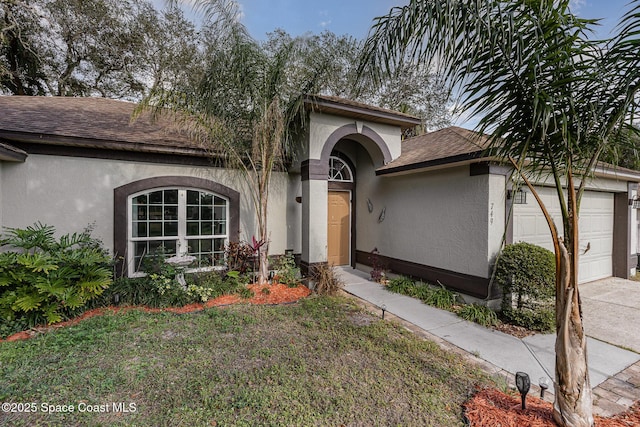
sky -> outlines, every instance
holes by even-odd
[[[409,0],[237,0],[240,6],[241,20],[254,38],[261,40],[266,38],[266,34],[278,28],[285,29],[292,37],[308,33],[318,34],[327,29],[339,35],[348,34],[358,38],[365,38],[374,18],[386,14],[392,7],[406,5]],[[606,37],[613,28],[618,19],[623,13],[629,0],[571,0],[572,10],[580,16],[587,18],[603,18],[601,27],[598,32],[599,36]],[[161,9],[166,0],[152,0]],[[187,5],[191,0],[183,0]]]

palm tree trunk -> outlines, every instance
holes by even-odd
[[[561,240],[560,274],[556,304],[556,329],[557,335],[555,348],[556,352],[556,388],[553,419],[561,426],[574,427],[588,427],[593,426],[594,422],[592,410],[592,393],[587,364],[586,336],[584,332],[580,306],[580,301],[577,283],[577,277],[571,273],[571,258],[563,242]]]
[[[569,165],[568,184],[568,217],[564,222],[565,240],[559,239],[556,246],[556,259],[559,264],[556,277],[556,357],[555,382],[556,388],[553,418],[559,425],[569,427],[590,427],[594,425],[592,403],[593,399],[588,370],[586,344],[578,286],[579,241],[578,236],[578,218],[577,197]]]
[[[590,427],[594,425],[592,406],[593,399],[588,370],[586,344],[586,336],[584,332],[578,286],[579,245],[578,230],[578,199],[573,182],[573,177],[570,164],[567,178],[568,207],[563,212],[563,225],[565,240],[561,238],[551,216],[536,190],[513,159],[509,158],[510,162],[518,172],[536,200],[550,229],[556,262],[556,345],[554,421],[564,427]],[[556,188],[558,192],[559,200],[563,200],[562,194],[564,190],[560,180],[556,180]]]

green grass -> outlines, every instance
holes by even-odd
[[[344,298],[313,297],[294,305],[262,306],[239,305],[190,314],[150,314],[138,311],[92,318],[72,327],[49,332],[27,341],[0,344],[0,402],[35,402],[39,410],[34,414],[0,413],[0,425],[23,426],[192,426],[231,425],[235,426],[416,425],[452,426],[464,425],[461,405],[474,391],[476,385],[490,382],[486,376],[456,355],[445,352],[431,342],[419,339],[397,326],[370,316]],[[41,403],[75,406],[75,413],[42,413]],[[80,402],[91,405],[105,405],[111,411],[102,413],[78,413]],[[134,403],[136,412],[114,413],[112,402]]]

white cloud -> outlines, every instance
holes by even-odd
[[[577,12],[583,7],[587,5],[587,1],[585,0],[570,0],[570,8],[573,13]]]
[[[328,21],[321,21],[319,24],[320,27],[325,28],[330,25],[332,21],[330,20],[326,20]]]

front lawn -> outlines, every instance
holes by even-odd
[[[0,425],[25,426],[39,425],[72,426],[126,425],[131,426],[322,425],[420,425],[449,426],[464,425],[461,405],[475,390],[476,385],[489,384],[487,377],[455,355],[447,353],[434,344],[415,337],[400,327],[366,314],[346,298],[312,297],[293,305],[255,306],[243,304],[186,314],[148,313],[136,310],[91,318],[73,326],[49,332],[25,341],[0,343],[0,402],[16,402],[10,410],[35,409],[36,413],[0,412]],[[74,412],[53,412],[72,408]]]

